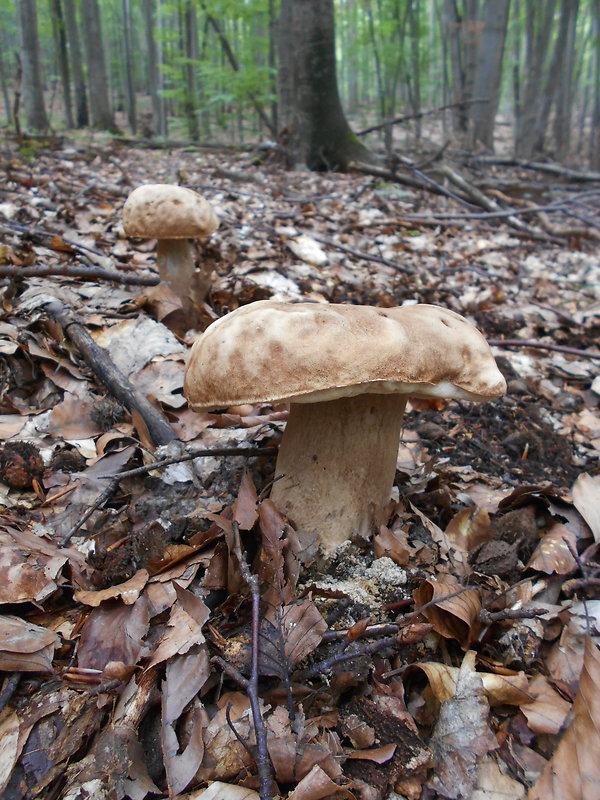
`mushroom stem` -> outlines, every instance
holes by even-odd
[[[292,520],[299,529],[317,533],[321,542],[321,550],[325,556],[331,556],[344,541],[359,536],[366,538],[374,525],[382,524],[385,507],[389,500],[393,483],[406,398],[391,394],[363,394],[319,403],[292,403],[289,418],[280,447],[271,497],[276,506]]]
[[[182,300],[189,298],[194,276],[195,265],[194,252],[191,242],[186,239],[159,239],[157,245],[157,265],[161,280],[168,285],[177,296]]]

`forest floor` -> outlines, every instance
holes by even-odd
[[[0,793],[3,798],[133,798],[162,796],[227,800],[350,798],[597,798],[600,779],[600,655],[595,645],[600,634],[600,179],[454,157],[452,167],[391,165],[390,174],[286,172],[267,150],[198,148],[137,149],[97,135],[86,141],[33,141],[24,153],[7,141],[0,148],[0,292],[0,671]],[[409,401],[388,521],[368,545],[343,548],[326,571],[300,561],[299,538],[266,496],[274,469],[274,449],[285,424],[286,408],[255,405],[195,415],[182,395],[186,353],[199,331],[185,331],[177,298],[163,286],[134,283],[154,276],[155,242],[126,239],[120,216],[129,191],[147,181],[175,183],[197,190],[212,203],[222,222],[210,241],[196,243],[198,261],[214,269],[208,300],[197,308],[199,330],[240,305],[267,298],[384,306],[419,302],[443,305],[473,320],[488,338],[509,387],[505,397],[489,403]],[[248,455],[207,455],[188,463],[126,474],[161,457],[142,413],[128,411],[107,390],[47,306],[52,300],[81,323],[135,387],[161,408],[180,441],[195,449],[245,448]],[[252,629],[252,587],[240,560],[257,576],[262,597],[261,620]],[[426,175],[436,193],[407,184]],[[116,269],[124,281],[105,279]]]

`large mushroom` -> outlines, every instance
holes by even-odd
[[[411,305],[394,308],[308,303],[289,304],[267,300],[248,304],[213,323],[194,343],[186,372],[184,391],[194,411],[212,410],[247,403],[290,403],[290,414],[279,450],[271,499],[301,529],[318,533],[324,555],[331,556],[342,543],[356,536],[367,536],[374,524],[380,524],[393,484],[404,410],[407,396],[449,398],[479,402],[497,398],[506,392],[506,383],[482,334],[463,317],[447,309],[431,305]]]
[[[219,221],[211,205],[200,195],[194,191],[180,186],[164,184],[144,184],[132,191],[123,208],[123,224],[125,233],[131,237],[157,239],[157,265],[161,280],[168,285],[189,313],[192,304],[203,300],[208,290],[211,270],[204,270],[200,264],[199,275],[196,271],[194,250],[190,239],[209,236],[218,228]]]

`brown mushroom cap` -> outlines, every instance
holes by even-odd
[[[444,308],[422,304],[391,308],[313,303],[288,304],[266,300],[244,306],[213,323],[193,345],[186,373],[184,392],[193,410],[207,410],[245,403],[272,402],[312,403],[367,393],[443,397],[476,401],[490,400],[506,393],[506,383],[482,334],[462,316]]]
[[[136,188],[129,196],[123,208],[123,224],[126,235],[133,237],[164,239],[178,239],[208,236],[218,228],[219,221],[211,205],[201,196],[192,190],[179,186],[164,184],[146,184]]]

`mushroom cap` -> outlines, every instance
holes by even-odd
[[[212,323],[193,345],[185,377],[184,392],[192,408],[197,411],[224,408],[245,403],[316,402],[367,393],[408,395],[472,400],[478,402],[497,398],[506,392],[506,383],[482,334],[467,320],[455,312],[438,306],[422,304],[392,308],[320,303],[285,303],[266,300],[246,305]]]
[[[219,221],[211,205],[200,195],[194,191],[180,186],[165,184],[144,184],[132,191],[123,208],[123,224],[126,235],[133,237],[165,239],[176,239],[208,236],[218,228]]]

